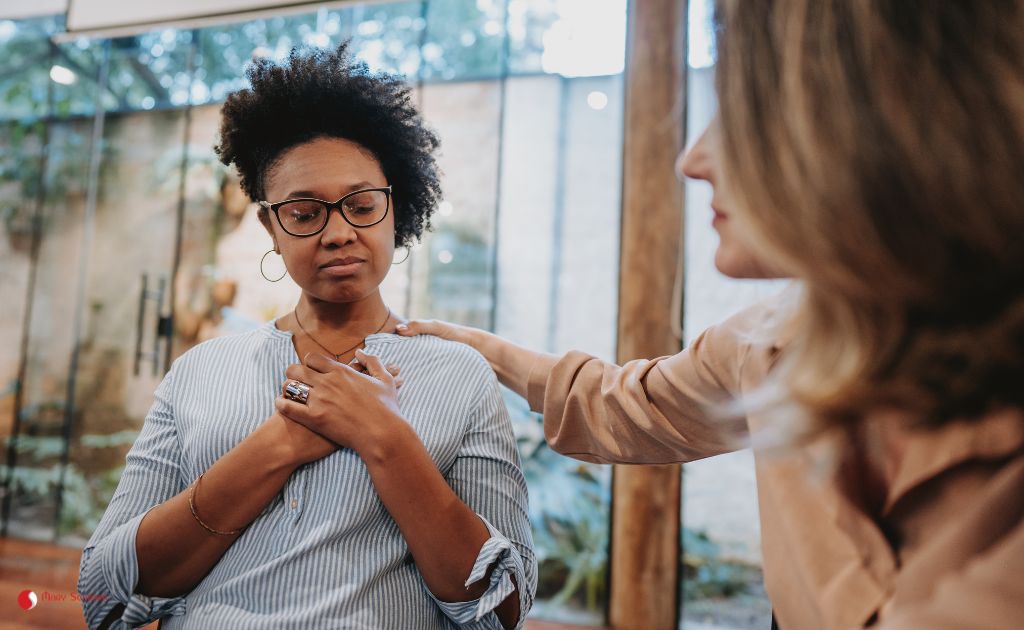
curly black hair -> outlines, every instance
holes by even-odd
[[[430,226],[430,217],[441,197],[440,173],[434,154],[439,145],[438,136],[427,127],[412,101],[411,89],[400,76],[371,72],[365,63],[353,60],[349,52],[350,42],[344,42],[336,50],[310,49],[293,49],[285,63],[279,65],[265,58],[254,60],[245,72],[252,86],[228,95],[221,111],[220,141],[215,150],[224,165],[235,165],[241,177],[242,188],[253,201],[264,200],[267,173],[287,150],[319,137],[343,138],[361,145],[377,158],[388,181],[392,185],[396,247],[412,245]]]

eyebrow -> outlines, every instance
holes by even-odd
[[[320,198],[316,192],[308,190],[296,190],[288,193],[284,198],[285,199],[304,198],[302,197],[315,198]],[[363,189],[372,188],[381,188],[367,181],[363,181],[350,185],[347,190],[346,194]]]

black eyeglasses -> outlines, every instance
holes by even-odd
[[[327,226],[331,209],[338,209],[345,221],[356,228],[370,227],[383,221],[389,211],[392,186],[358,190],[347,194],[334,203],[314,198],[296,198],[274,203],[260,200],[259,205],[273,212],[283,230],[290,235],[300,237],[311,236],[320,232]]]

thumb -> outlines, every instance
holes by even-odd
[[[365,366],[369,375],[388,384],[393,384],[394,378],[391,372],[386,369],[378,357],[366,353],[362,350],[356,350],[356,356],[360,363]]]

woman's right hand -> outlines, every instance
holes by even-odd
[[[397,325],[396,330],[399,335],[409,337],[423,334],[435,336],[445,339],[474,346],[472,337],[475,329],[438,320],[410,320],[409,322]]]
[[[267,421],[268,428],[274,431],[273,438],[282,449],[286,465],[297,467],[323,458],[340,449],[341,446],[297,422],[288,418],[276,410]],[[400,368],[395,365],[388,365],[384,368],[395,378],[396,387],[401,387]],[[363,371],[362,366],[352,366]]]
[[[410,337],[423,334],[436,336],[448,340],[463,343],[475,349],[488,361],[501,383],[523,397],[527,397],[528,379],[532,367],[541,354],[515,344],[489,332],[474,328],[436,320],[413,320],[396,327],[397,333],[402,336]]]

